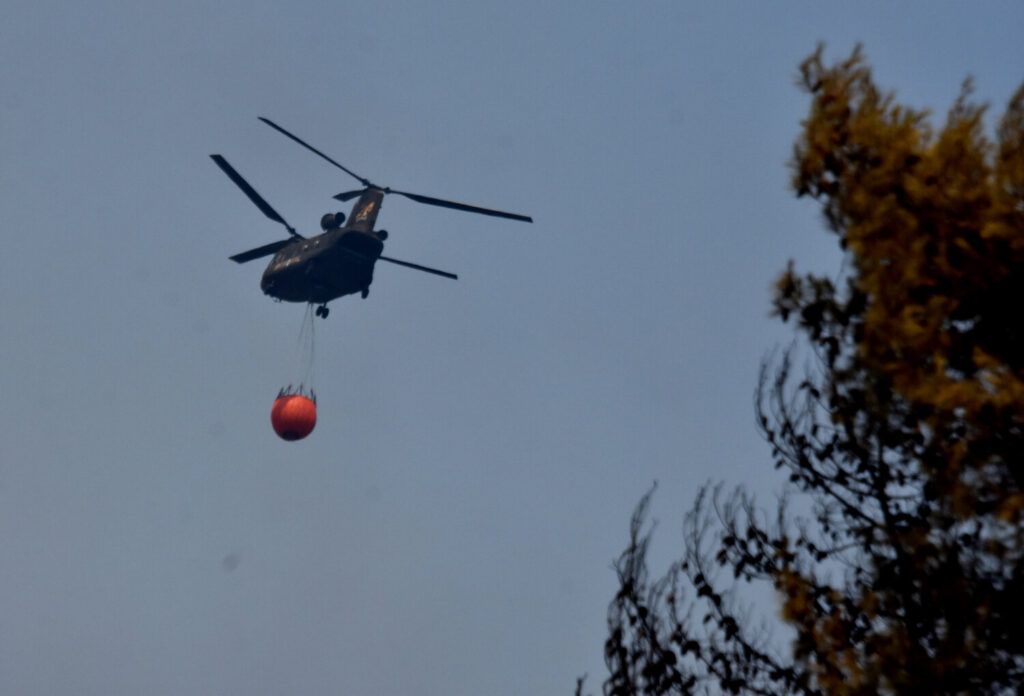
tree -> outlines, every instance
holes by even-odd
[[[685,556],[660,579],[650,581],[646,564],[648,492],[633,515],[629,545],[615,565],[621,589],[609,607],[605,694],[1011,694],[1024,689],[1024,311],[1024,86],[1014,94],[991,139],[984,132],[985,105],[974,103],[969,80],[938,130],[929,124],[929,113],[904,106],[877,87],[859,49],[846,60],[826,65],[821,47],[800,65],[800,85],[812,98],[791,162],[793,190],[818,202],[845,256],[840,280],[797,274],[792,263],[779,279],[772,305],[782,321],[793,321],[814,355],[808,367],[795,371],[791,352],[765,363],[757,392],[757,425],[771,447],[775,465],[789,472],[789,492],[770,516],[743,490],[703,489],[685,520]],[[741,586],[764,583],[781,599],[781,621],[793,638],[781,643],[741,611]]]

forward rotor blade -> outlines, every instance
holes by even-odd
[[[209,155],[224,172],[268,218],[282,224],[291,235],[301,238],[277,211],[273,209],[237,171],[219,154]]]
[[[464,211],[477,213],[491,216],[512,219],[532,223],[532,217],[495,210],[431,197],[427,196],[400,191],[386,189],[387,192],[399,194],[417,202]]]
[[[424,266],[403,261],[389,257],[380,256],[376,259],[383,261],[437,275],[455,280],[459,277],[455,274]],[[344,248],[339,249],[344,253],[371,262],[373,261],[372,257],[367,256],[358,252]]]
[[[255,259],[274,254],[281,249],[293,243],[294,239],[285,239],[234,255],[229,258],[239,264],[247,262]]]
[[[263,122],[281,133],[324,159],[358,180],[365,186],[373,185],[366,179],[353,172],[325,154],[291,133],[265,117],[257,117]]]
[[[403,261],[389,257],[380,256],[376,259],[383,261],[437,275],[455,280],[459,277],[455,274],[408,262]],[[372,262],[373,258],[352,250],[340,247],[340,251],[351,256],[367,261]]]
[[[377,259],[384,261],[422,271],[455,280],[459,277],[455,274],[407,262],[384,256],[381,256]]]

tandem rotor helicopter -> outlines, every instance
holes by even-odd
[[[388,231],[373,229],[384,196],[394,193],[420,203],[532,223],[532,217],[440,199],[379,186],[353,172],[269,119],[258,117],[263,122],[358,180],[364,188],[338,194],[333,198],[345,202],[357,198],[347,221],[342,212],[325,214],[321,220],[322,234],[307,238],[297,233],[220,154],[215,154],[210,157],[267,217],[283,225],[289,234],[288,238],[233,255],[230,259],[240,264],[267,256],[274,255],[262,276],[261,288],[265,294],[282,301],[317,304],[316,315],[326,318],[329,312],[327,301],[358,292],[367,298],[376,262],[382,261],[456,280],[455,274],[381,255]]]

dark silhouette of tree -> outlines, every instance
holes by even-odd
[[[775,466],[789,473],[788,493],[770,516],[747,493],[704,487],[684,522],[685,556],[658,580],[647,576],[645,519],[651,492],[642,499],[631,521],[629,545],[615,564],[620,589],[609,607],[604,694],[1016,694],[1024,689],[1024,184],[1024,86],[1013,96],[992,138],[984,133],[985,106],[973,102],[968,80],[941,128],[930,126],[928,113],[905,106],[877,88],[858,48],[847,60],[826,65],[820,48],[800,66],[800,85],[812,102],[794,151],[792,185],[798,195],[816,199],[845,256],[840,279],[797,274],[792,263],[779,279],[772,306],[781,320],[794,322],[810,347],[809,366],[796,371],[791,352],[765,362],[756,396],[758,426],[771,447]],[[764,584],[780,598],[782,635],[752,621],[741,603],[745,583]]]

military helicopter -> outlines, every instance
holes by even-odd
[[[267,256],[274,255],[262,276],[261,287],[264,293],[278,300],[317,304],[316,315],[325,318],[329,315],[327,301],[358,292],[365,299],[368,294],[376,261],[382,261],[456,280],[455,274],[382,255],[383,243],[388,237],[387,231],[373,229],[383,199],[386,194],[397,194],[420,203],[532,223],[532,217],[440,199],[379,186],[353,172],[269,119],[258,117],[263,122],[358,180],[364,188],[338,194],[333,198],[345,202],[357,198],[347,222],[343,212],[327,213],[321,219],[322,233],[309,238],[303,237],[219,154],[209,156],[267,217],[283,225],[289,234],[288,238],[233,255],[230,259],[240,264]]]

